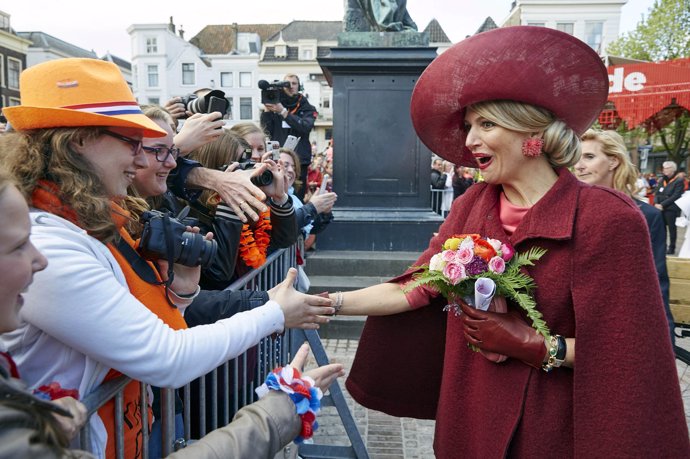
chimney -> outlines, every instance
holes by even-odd
[[[238,34],[238,23],[234,22],[231,27],[234,41],[233,48],[234,50],[239,51]]]
[[[184,39],[184,34],[183,25],[181,25],[179,31],[179,35],[181,39]]]
[[[168,27],[170,31],[174,34],[175,34],[175,26],[173,20],[173,16],[170,16]]]

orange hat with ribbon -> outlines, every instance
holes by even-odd
[[[112,63],[95,59],[68,58],[49,61],[29,68],[22,72],[20,80],[21,105],[3,108],[3,112],[13,129],[20,131],[35,129],[66,127],[99,126],[131,128],[141,130],[144,137],[159,137],[167,135],[159,126],[143,114],[130,89],[117,66]]]

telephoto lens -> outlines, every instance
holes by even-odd
[[[266,186],[271,184],[273,180],[273,173],[269,170],[265,170],[257,176],[252,176],[250,179],[252,183],[258,187]]]

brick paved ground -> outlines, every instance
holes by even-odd
[[[365,443],[371,459],[428,459],[434,457],[432,446],[434,426],[434,421],[394,417],[372,410],[367,409],[356,403],[346,392],[342,379],[341,384],[349,407]],[[344,446],[351,445],[334,407],[328,407],[323,409],[319,419],[320,427],[315,436],[315,443]],[[324,346],[331,362],[342,363],[348,371],[350,369],[359,340],[343,339],[325,339]],[[677,361],[678,374],[685,408],[686,419],[690,428],[690,367]],[[690,338],[678,341],[690,351]]]
[[[356,403],[347,392],[344,386],[344,380],[340,381],[348,405],[364,441],[371,459],[425,459],[434,457],[432,446],[434,426],[434,421],[393,417],[377,411],[367,409]],[[338,445],[342,446],[351,445],[334,407],[325,407],[319,416],[320,427],[315,434],[314,440],[316,444]],[[346,339],[325,339],[324,346],[331,361],[335,363],[342,363],[348,371],[351,366],[359,340]]]

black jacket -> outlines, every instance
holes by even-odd
[[[444,189],[447,176],[446,174],[442,173],[435,169],[431,169],[431,187],[434,189]]]
[[[684,193],[684,181],[676,175],[670,179],[664,176],[657,186],[655,197],[655,203],[662,205],[664,211],[674,211],[679,213],[680,209],[675,205],[675,201]]]
[[[261,124],[272,140],[278,141],[282,147],[289,134],[301,138],[295,150],[300,159],[300,164],[310,164],[312,155],[311,146],[309,139],[309,135],[314,126],[315,121],[318,115],[316,108],[310,104],[306,97],[300,94],[293,103],[281,99],[281,102],[289,112],[285,119],[279,114],[267,111],[262,113],[260,118]],[[289,126],[289,128],[283,127],[283,121]]]

